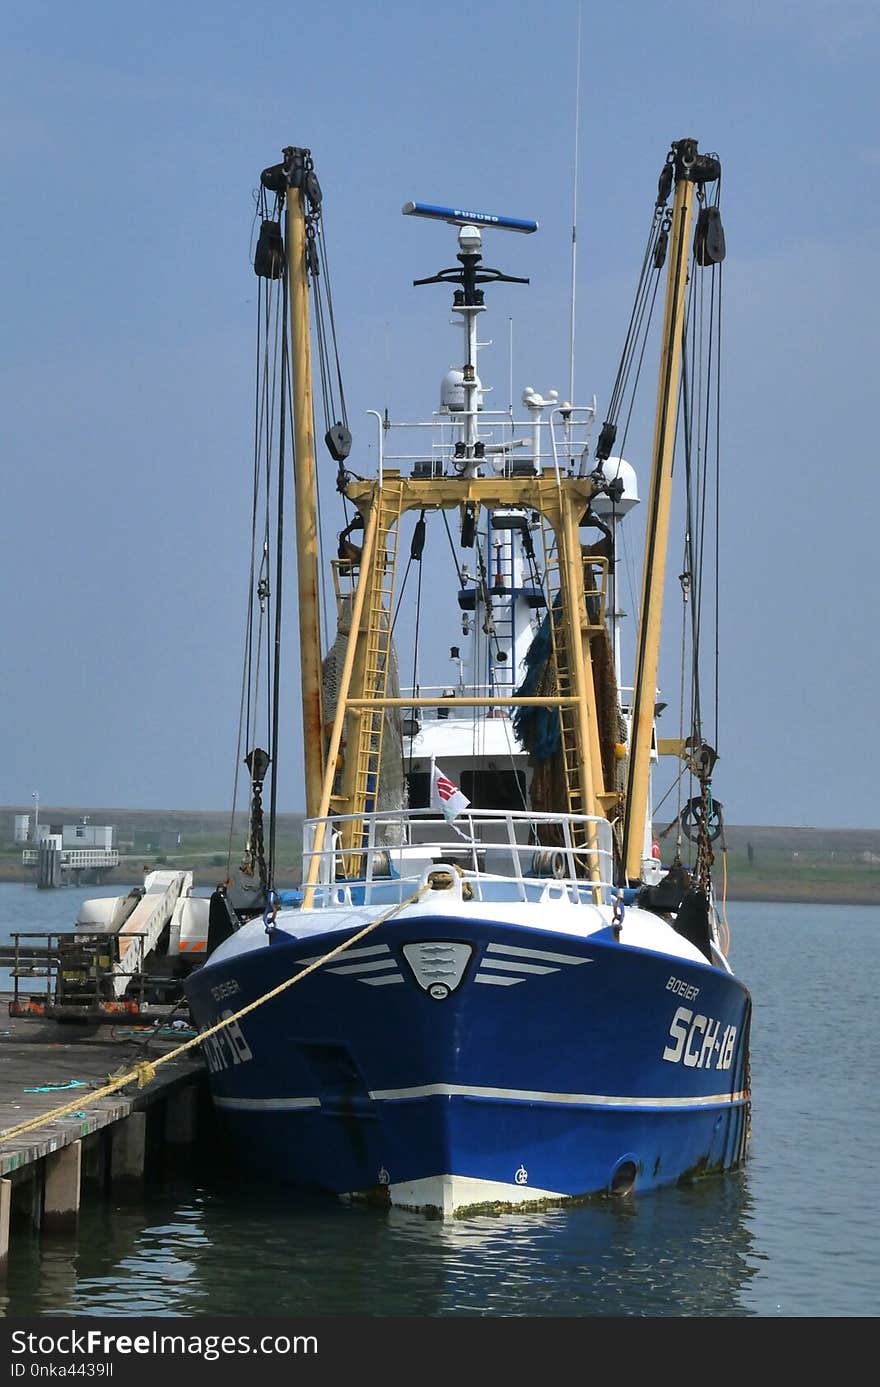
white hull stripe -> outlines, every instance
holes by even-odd
[[[492,959],[484,957],[481,967],[520,973],[544,975],[557,972],[559,968],[517,961],[511,961],[504,959]]]
[[[692,1109],[723,1104],[735,1104],[745,1101],[748,1095],[745,1091],[693,1097],[638,1097],[580,1094],[440,1084],[433,1084],[407,1088],[371,1091],[368,1096],[375,1101],[401,1101],[431,1097],[468,1097],[522,1103],[543,1103],[555,1105],[636,1109],[645,1108]],[[283,1111],[321,1108],[320,1099],[316,1097],[251,1099],[217,1096],[213,1099],[217,1106],[232,1110],[252,1110]]]
[[[388,963],[393,963],[395,959],[391,958],[389,946],[383,943],[382,945],[368,946],[346,950],[344,955],[345,959],[357,959],[374,958],[378,955],[386,955]],[[326,954],[320,954],[313,957],[298,960],[303,965],[308,965],[319,961]]]
[[[325,968],[325,972],[340,975],[355,975],[358,981],[374,986],[392,983],[402,983],[405,979],[398,969],[398,965],[388,946],[384,944],[347,950],[341,957],[346,961],[330,965]],[[313,958],[300,960],[304,966],[319,961],[324,955],[318,955]],[[362,975],[376,972],[382,975],[373,977]],[[350,963],[349,960],[364,960]]]
[[[558,967],[547,967],[540,964],[561,964],[578,966],[593,960],[553,952],[529,949],[520,946],[489,943],[480,967],[486,969],[506,970],[523,974],[543,975],[558,971]],[[344,955],[344,962],[330,964],[325,971],[341,975],[357,975],[389,969],[395,970],[395,975],[387,978],[359,977],[360,981],[377,985],[386,982],[397,982],[405,980],[397,971],[397,962],[386,943],[347,950]],[[492,977],[481,971],[473,980],[483,983],[505,983],[524,980],[524,978],[505,980]],[[322,954],[300,960],[302,967],[321,961]],[[510,956],[504,959],[488,957],[491,953]],[[541,961],[536,963],[525,962],[526,959]]]
[[[376,960],[340,965],[331,965],[327,971],[339,974],[359,974],[378,971],[384,969],[397,969],[396,959],[389,957]]]
[[[474,983],[482,983],[500,985],[511,985],[524,982],[526,979],[523,977],[516,977],[498,976],[490,974],[477,973],[474,978]]]
[[[535,959],[557,963],[575,965],[579,965],[591,962],[591,959],[561,954],[553,952],[529,949],[519,946],[490,943],[486,949],[486,953],[501,953],[515,957]]]
[[[373,1091],[369,1096],[375,1100],[402,1100],[419,1097],[440,1096],[460,1096],[495,1099],[518,1102],[536,1102],[590,1106],[638,1108],[659,1106],[664,1107],[689,1108],[741,1101],[748,1096],[745,1092],[734,1094],[725,1093],[713,1095],[690,1097],[638,1097],[579,1094],[457,1085],[434,1084],[410,1088]]]

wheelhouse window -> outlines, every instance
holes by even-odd
[[[522,810],[526,803],[525,795],[526,787],[525,774],[509,769],[481,768],[476,770],[462,772],[461,789],[474,809],[494,809],[504,811]]]

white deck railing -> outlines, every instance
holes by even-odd
[[[314,858],[318,860],[313,901],[315,907],[394,903],[406,899],[430,870],[444,864],[452,867],[468,898],[480,901],[538,901],[552,896],[576,901],[609,900],[613,881],[612,831],[607,820],[591,816],[481,810],[461,812],[453,826],[431,809],[394,811],[306,820],[303,835],[303,881],[308,882]],[[358,845],[342,848],[342,829],[346,823],[358,824]],[[316,852],[316,839],[323,844]]]
[[[582,476],[588,467],[591,436],[596,415],[595,405],[564,408],[547,400],[545,416],[529,414],[514,417],[510,411],[481,408],[476,411],[477,435],[487,452],[482,466],[486,473],[509,477],[517,474],[517,468],[533,466],[538,473],[551,472],[559,476],[577,471]],[[394,467],[406,471],[415,468],[427,469],[423,475],[455,475],[460,469],[454,451],[468,413],[462,410],[436,412],[431,420],[413,421],[394,421],[371,409],[377,425],[377,472],[381,479],[385,468]]]

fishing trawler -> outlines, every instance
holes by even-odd
[[[373,474],[353,464],[327,271],[323,199],[310,151],[293,147],[261,175],[261,227],[254,258],[264,347],[258,355],[254,546],[239,762],[249,769],[250,829],[240,862],[212,895],[205,961],[185,986],[204,1044],[214,1104],[227,1120],[247,1166],[305,1187],[447,1217],[642,1192],[738,1166],[750,1139],[749,993],[728,962],[729,932],[711,872],[724,827],[711,782],[717,754],[704,735],[699,689],[699,620],[710,608],[709,438],[715,387],[696,375],[716,345],[714,309],[725,245],[718,203],[720,162],[686,138],[672,144],[660,175],[634,310],[605,419],[593,441],[597,407],[524,388],[520,407],[491,411],[478,369],[478,328],[489,292],[529,282],[484,263],[483,239],[536,233],[535,221],[409,201],[404,215],[453,227],[457,262],[414,284],[448,286],[461,337],[460,361],[443,375],[439,409],[415,426],[376,411]],[[276,890],[273,824],[281,708],[281,590],[284,571],[284,447],[292,432],[306,815],[300,890]],[[655,296],[666,282],[639,614],[632,633],[632,682],[624,677],[621,538],[639,496],[636,472],[616,446],[619,423],[629,420]],[[686,449],[682,668],[692,671],[677,739],[658,736],[658,671],[676,431]],[[321,630],[319,506],[312,389],[312,318],[318,347],[326,436],[345,519],[331,564],[336,631]],[[660,756],[672,756],[679,804],[666,864],[651,801]],[[447,611],[438,572],[421,581],[429,529],[446,562]],[[454,634],[445,678],[427,670],[447,621]],[[258,693],[253,691],[260,650],[271,657]],[[415,604],[402,605],[410,574],[417,574]],[[271,710],[262,734],[256,710]],[[268,423],[273,396],[281,422]]]

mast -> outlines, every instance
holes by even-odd
[[[323,731],[321,645],[319,617],[319,558],[316,473],[311,367],[306,222],[304,182],[313,180],[308,189],[312,202],[316,188],[309,150],[289,148],[284,153],[288,185],[286,199],[286,240],[290,314],[290,339],[292,362],[295,461],[294,474],[301,670],[306,817],[315,817],[319,811],[323,778]]]
[[[403,213],[446,221],[459,228],[458,265],[413,283],[453,285],[453,310],[461,319],[465,363],[456,378],[450,416],[454,429],[441,471],[413,467],[411,475],[385,464],[380,440],[378,478],[371,480],[346,474],[344,493],[364,521],[364,541],[350,571],[357,570],[344,663],[336,692],[336,710],[319,801],[309,817],[318,821],[307,847],[304,909],[313,908],[331,814],[337,821],[338,845],[334,850],[347,878],[363,875],[371,831],[367,821],[379,805],[385,718],[390,709],[442,708],[446,715],[470,707],[498,717],[523,706],[559,713],[562,787],[552,785],[553,801],[564,795],[563,810],[572,817],[571,846],[579,853],[598,904],[602,889],[599,834],[595,820],[619,797],[605,786],[591,641],[605,635],[603,557],[585,559],[578,528],[595,488],[595,478],[561,472],[552,445],[542,450],[539,415],[556,397],[544,399],[529,389],[524,396],[533,421],[532,454],[518,465],[510,455],[521,440],[500,443],[480,433],[481,387],[477,371],[479,314],[484,311],[483,284],[529,282],[482,264],[481,225],[524,233],[536,231],[536,222],[409,202]],[[461,515],[463,548],[475,546],[478,515],[483,510],[489,537],[478,575],[461,575],[480,586],[484,631],[489,634],[497,602],[503,604],[505,631],[494,639],[499,655],[488,670],[488,694],[477,674],[476,688],[423,696],[416,690],[402,695],[388,687],[400,518],[410,510],[454,510]],[[528,612],[519,611],[525,622],[517,625],[516,603],[529,608],[518,538],[541,519],[548,621],[556,679],[552,693],[521,693],[518,644],[532,628]],[[494,554],[491,540],[495,529],[500,537]],[[585,584],[586,568],[590,569],[589,603]]]
[[[695,184],[717,179],[721,167],[713,156],[698,155],[696,140],[684,139],[672,144],[672,154],[675,189],[671,216],[669,254],[661,359],[653,447],[653,460],[646,535],[643,580],[639,620],[622,851],[626,880],[634,884],[640,879],[647,814],[662,609],[668,537],[676,418],[681,372],[682,340]]]

